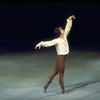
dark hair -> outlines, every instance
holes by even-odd
[[[60,33],[61,26],[59,26],[54,29],[54,33],[58,38],[60,36],[61,32]]]

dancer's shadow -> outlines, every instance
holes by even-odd
[[[67,88],[65,87],[75,86],[72,88],[67,90],[67,92],[73,91],[74,90],[78,88],[84,87],[91,84],[95,83],[100,82],[100,80],[96,80],[94,81],[90,81],[79,83],[67,86],[64,87]]]
[[[65,90],[66,88],[70,88],[72,89],[68,89],[67,92],[69,92],[79,88],[84,87],[91,84],[95,83],[100,82],[100,80],[89,80],[91,81],[87,81],[79,83],[66,86],[65,85]],[[57,95],[61,94],[61,92],[57,92],[58,89],[61,89],[59,88],[55,88],[57,89],[49,90],[48,90],[46,95],[44,96],[46,97],[50,96]],[[56,92],[54,92],[55,90]],[[50,94],[49,95],[49,93],[50,93]],[[51,95],[51,93],[52,93],[52,94]]]

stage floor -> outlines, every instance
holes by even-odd
[[[85,50],[81,49],[77,49],[71,50],[71,51],[68,55],[66,60],[66,64],[64,78],[64,82],[66,91],[68,91],[68,94],[62,94],[61,91],[58,79],[59,78],[59,74],[55,77],[50,85],[47,90],[47,93],[43,93],[43,87],[46,82],[48,78],[48,77],[54,69],[56,62],[56,51],[51,49],[46,49],[45,47],[45,49],[30,51],[22,52],[13,52],[1,53],[0,56],[0,100],[100,100],[100,52],[98,51]]]

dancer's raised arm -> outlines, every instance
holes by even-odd
[[[66,38],[69,33],[71,29],[72,25],[72,19],[75,19],[75,16],[74,15],[70,16],[66,21],[68,22],[66,22],[65,31],[65,33]]]

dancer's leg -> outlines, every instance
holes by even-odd
[[[65,66],[66,56],[60,56],[59,59],[60,57],[59,64],[59,69],[58,67],[59,73],[59,83],[61,87],[63,95],[64,94],[68,92],[65,91],[63,79],[64,78],[64,74]]]
[[[51,73],[46,84],[44,86],[44,91],[45,93],[47,89],[50,84],[55,76],[59,73],[58,72],[57,63],[54,70],[52,73]]]

